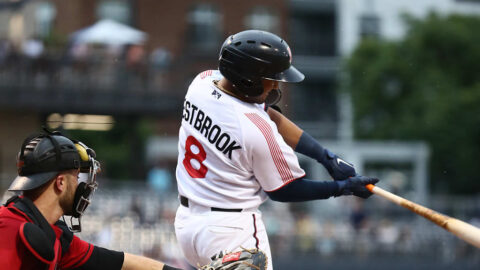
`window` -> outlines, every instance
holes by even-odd
[[[359,19],[359,25],[360,37],[364,38],[367,37],[373,37],[375,38],[379,36],[380,32],[380,19],[378,15],[376,15],[377,6],[375,0],[363,0],[363,10],[362,14]]]
[[[290,86],[288,91],[291,98],[289,107],[293,107],[293,118],[298,121],[315,122],[334,122],[338,121],[337,111],[337,107],[336,105],[337,101],[335,89],[335,84],[333,80],[319,80],[306,78],[302,83]]]
[[[47,2],[41,2],[40,4],[39,2],[35,12],[36,26],[35,33],[40,37],[44,37],[49,35],[52,27],[52,23],[56,15],[56,8],[51,3]]]
[[[294,43],[289,45],[295,50],[295,54],[299,55],[336,56],[336,20],[334,11],[301,11],[296,11],[293,13],[290,34],[291,39]]]
[[[188,14],[187,16],[188,26],[188,37],[192,49],[201,50],[200,51],[218,49],[220,41],[221,35],[220,33],[221,17],[216,7],[212,4],[201,3],[194,6]]]
[[[131,12],[130,7],[127,0],[115,0],[117,1],[109,0],[105,0],[98,3],[97,10],[96,12],[98,19],[107,19],[114,20],[121,23],[127,24],[131,24]]]
[[[360,17],[360,36],[364,38],[365,37],[378,37],[380,33],[380,21],[379,17],[374,14],[365,14]]]
[[[274,12],[270,11],[267,7],[259,6],[260,7],[255,7],[245,19],[245,25],[247,29],[255,29],[267,31],[272,32],[278,32],[278,18]]]

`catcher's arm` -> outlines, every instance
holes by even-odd
[[[176,268],[166,265],[163,263],[146,257],[135,255],[127,253],[124,253],[124,261],[122,266],[122,270],[158,270],[181,270],[177,268]]]

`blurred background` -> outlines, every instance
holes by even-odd
[[[175,238],[173,223],[178,204],[175,176],[177,137],[184,94],[195,75],[207,69],[217,69],[218,49],[228,35],[247,29],[267,30],[285,38],[293,51],[293,64],[306,75],[305,82],[293,85],[283,85],[285,95],[280,105],[284,113],[328,148],[354,164],[361,174],[379,177],[381,187],[440,212],[480,226],[480,103],[480,0],[254,0],[232,1],[210,0],[0,0],[0,190],[4,202],[11,194],[5,191],[16,175],[15,158],[23,139],[43,126],[60,130],[95,149],[103,168],[99,188],[83,220],[84,230],[79,237],[105,247],[141,254],[179,266],[186,267]],[[261,208],[270,238],[275,269],[479,269],[480,251],[476,249],[422,218],[381,198],[373,197],[365,201],[349,197],[312,202],[287,204],[267,202]],[[322,166],[302,156],[298,157],[311,179],[330,179]]]

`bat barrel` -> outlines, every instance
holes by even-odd
[[[370,184],[366,186],[368,190],[375,194],[383,197],[403,207],[408,209],[417,214],[422,216],[467,242],[479,248],[480,248],[480,229],[472,225],[457,219],[444,215],[425,207],[401,197],[389,192],[376,186]]]

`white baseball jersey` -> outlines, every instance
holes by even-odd
[[[219,71],[208,70],[199,74],[190,85],[185,98],[182,122],[179,133],[178,160],[176,171],[179,193],[195,203],[209,207],[230,208],[257,208],[267,197],[264,191],[273,191],[280,188],[288,183],[305,175],[304,170],[300,168],[297,158],[292,148],[287,145],[279,133],[275,124],[264,110],[265,105],[244,102],[223,92],[214,84],[214,80],[221,80],[222,76]]]

